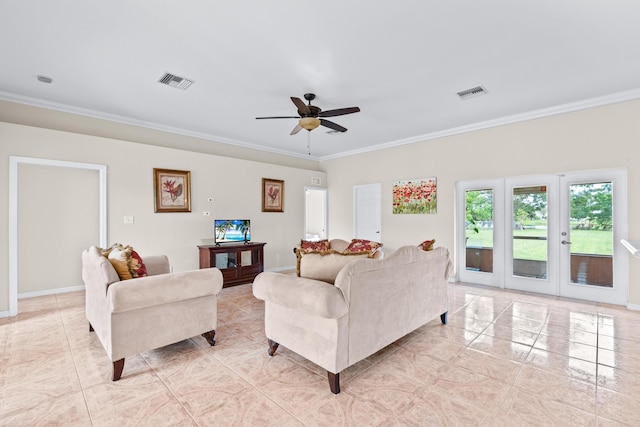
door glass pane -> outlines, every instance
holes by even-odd
[[[613,287],[613,227],[612,204],[612,183],[608,182],[598,183],[574,184],[570,186],[570,210],[571,232],[570,236],[571,262],[571,283],[607,287]]]
[[[513,262],[513,275],[532,278],[546,279],[548,275],[547,256],[548,258],[547,237],[547,186],[542,186],[514,187],[512,196],[513,208],[512,228],[513,250],[512,256]]]
[[[466,190],[465,195],[466,227],[465,233],[466,241],[466,263],[465,267],[467,270],[483,272],[493,272],[493,248],[494,230],[493,225],[494,205],[494,197],[492,189],[482,189],[480,190]]]

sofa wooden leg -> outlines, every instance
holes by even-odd
[[[215,338],[215,330],[211,330],[211,331],[203,333],[202,335],[207,341],[211,346],[214,346],[216,342],[214,338]]]
[[[90,322],[89,323],[89,332],[93,332],[94,330],[94,329]]]
[[[269,356],[273,356],[275,353],[279,345],[278,343],[269,339],[268,338],[268,343],[269,347],[268,352]]]
[[[448,320],[448,311],[440,315],[441,320],[442,324],[447,324]]]
[[[333,394],[339,394],[340,392],[339,375],[339,373],[334,374],[334,373],[328,371],[327,374],[328,374],[328,378],[330,389]]]
[[[122,374],[124,366],[125,360],[124,358],[121,359],[113,362],[113,374],[112,381],[116,381],[119,380]]]

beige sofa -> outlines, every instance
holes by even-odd
[[[413,246],[405,246],[382,259],[358,259],[347,264],[338,274],[333,285],[326,282],[272,272],[264,272],[257,276],[253,285],[253,293],[257,298],[265,301],[265,329],[269,344],[269,354],[274,355],[279,343],[327,370],[331,392],[340,393],[339,373],[346,368],[364,359],[435,318],[440,316],[442,323],[446,323],[448,308],[448,279],[451,269],[449,251],[441,247],[428,252]]]
[[[369,258],[369,254],[347,255],[341,253],[348,247],[350,242],[340,239],[333,239],[328,242],[330,250],[327,254],[319,253],[305,253],[298,247],[294,248],[297,260],[297,276],[334,283],[336,276],[343,267],[353,260],[363,258]],[[384,252],[379,247],[371,257],[375,259],[380,259],[384,257]]]
[[[171,273],[167,256],[150,256],[143,259],[148,276],[121,281],[110,261],[103,256],[100,248],[92,247],[82,253],[83,268],[82,275],[86,290],[86,317],[90,325],[90,332],[94,330],[113,364],[113,381],[118,380],[122,374],[125,357],[167,345],[202,334],[211,346],[215,344],[214,337],[217,324],[217,295],[221,290],[223,282],[221,273],[217,268]]]

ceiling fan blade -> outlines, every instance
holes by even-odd
[[[295,104],[298,110],[301,114],[310,114],[311,112],[308,106],[300,99],[296,97],[291,97],[292,102]]]
[[[272,116],[268,117],[256,117],[256,119],[276,119],[293,118],[298,119],[301,117],[299,116]]]
[[[346,108],[336,109],[331,110],[323,111],[319,114],[319,117],[331,117],[343,115],[348,114],[355,113],[360,111],[360,107],[350,107]]]
[[[290,135],[294,135],[298,133],[301,129],[303,129],[298,123],[291,132]]]
[[[324,119],[320,119],[320,123],[321,125],[332,129],[339,132],[346,132],[347,130],[348,129],[335,123]]]

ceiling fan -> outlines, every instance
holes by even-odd
[[[308,105],[303,102],[300,98],[294,97],[290,98],[297,108],[298,116],[284,116],[256,117],[256,119],[269,119],[292,118],[299,119],[299,123],[295,126],[290,135],[294,135],[302,129],[310,131],[321,125],[338,132],[346,132],[347,128],[325,119],[323,117],[332,117],[359,112],[359,107],[350,107],[323,111],[317,106],[311,105],[311,101],[315,99],[316,95],[312,93],[305,93],[304,98],[308,101]]]

